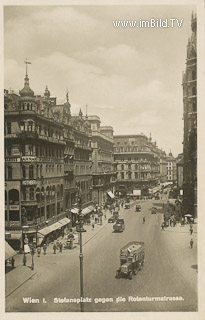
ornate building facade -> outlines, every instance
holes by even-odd
[[[26,74],[24,87],[18,94],[5,90],[4,97],[5,132],[5,225],[8,237],[22,239],[22,230],[33,241],[38,242],[39,238],[43,238],[51,232],[56,230],[70,222],[69,218],[75,221],[70,210],[80,195],[83,208],[92,203],[92,177],[91,168],[92,164],[91,153],[91,130],[90,123],[83,119],[81,111],[77,117],[71,115],[68,95],[65,103],[61,105],[56,105],[56,98],[50,97],[50,92],[47,87],[43,96],[36,96],[30,87],[26,67]]]
[[[195,218],[197,215],[197,20],[196,15],[192,15],[191,24],[191,28],[192,32],[191,37],[188,41],[187,50],[186,69],[183,75],[183,79],[182,83],[183,89],[183,102],[184,108],[183,112],[184,126],[183,149],[183,162],[184,166],[183,171],[183,203],[184,213],[190,212]]]
[[[148,138],[143,134],[137,135],[118,135],[114,136],[115,148],[114,154],[115,158],[115,166],[117,173],[116,190],[124,189],[122,188],[123,184],[130,194],[134,189],[150,188],[156,185],[160,182],[160,159],[164,156],[164,152],[157,147],[156,142],[152,142],[152,137]]]
[[[114,171],[114,151],[113,128],[110,126],[100,126],[100,118],[95,115],[88,117],[88,120],[91,125],[92,137],[91,141],[92,151],[92,161],[93,163],[92,168],[93,184],[92,188],[93,202],[99,205],[106,202],[107,198],[114,197],[116,175]]]

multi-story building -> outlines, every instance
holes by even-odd
[[[195,218],[197,215],[197,19],[196,15],[192,15],[191,24],[191,28],[192,32],[191,37],[188,41],[187,50],[186,69],[183,75],[183,79],[182,83],[183,89],[183,100],[184,108],[183,112],[184,126],[183,149],[183,161],[184,165],[183,172],[183,203],[184,213],[190,212]]]
[[[171,150],[169,154],[166,158],[167,166],[167,182],[170,182],[175,183],[177,179],[176,162],[176,160],[173,156],[171,152]]]
[[[115,186],[116,175],[114,171],[114,151],[113,128],[110,126],[100,126],[100,118],[95,115],[88,117],[88,120],[91,125],[92,135],[91,145],[92,147],[92,161],[93,163],[92,168],[93,184],[92,188],[93,188],[92,194],[93,202],[100,205],[106,202],[108,197],[114,198]]]
[[[35,96],[29,85],[29,80],[26,68],[25,86],[18,94],[5,90],[4,97],[5,129],[5,222],[7,237],[19,239],[19,246],[22,246],[25,235],[31,241],[39,243],[46,236],[69,223],[68,215],[74,223],[77,217],[69,211],[80,196],[83,209],[92,203],[92,175],[91,168],[92,164],[91,151],[91,130],[90,123],[83,118],[81,111],[78,116],[71,116],[70,107],[67,94],[67,101],[61,105],[56,105],[56,98],[50,97],[50,92],[47,87],[43,96]]]
[[[25,83],[24,87],[18,94],[5,92],[4,99],[5,121],[5,219],[6,229],[17,234],[21,232],[22,226],[27,226],[27,234],[31,239],[36,237],[36,228],[41,226],[46,222],[59,220],[65,216],[63,200],[64,194],[64,152],[66,143],[63,134],[63,123],[52,110],[52,105],[47,88],[43,97],[36,97],[29,86],[29,79],[26,71]]]
[[[74,152],[74,172],[75,186],[77,190],[76,193],[76,201],[80,195],[82,206],[84,208],[92,204],[92,161],[91,138],[91,127],[89,121],[83,117],[81,109],[78,116],[72,116],[71,120],[73,128],[73,136],[75,145]]]
[[[176,166],[177,170],[176,168],[177,174],[177,185],[178,197],[179,195],[181,199],[183,195],[183,153],[182,153],[180,154],[179,154],[176,160]]]
[[[156,143],[151,141],[151,137],[147,138],[143,133],[138,135],[118,135],[114,136],[115,148],[114,154],[115,160],[115,165],[117,173],[117,177],[116,188],[118,190],[122,188],[118,187],[124,185],[130,194],[134,189],[149,188],[159,183],[160,173],[160,150],[157,148]]]

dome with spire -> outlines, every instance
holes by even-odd
[[[25,77],[24,89],[23,87],[23,89],[19,91],[20,96],[23,97],[34,97],[34,92],[29,86],[29,79],[27,74]]]
[[[48,89],[47,84],[46,87],[44,94],[44,98],[45,97],[49,98],[50,96],[50,91]]]

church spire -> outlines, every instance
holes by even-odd
[[[27,62],[27,57],[25,62],[24,60],[24,62],[26,65],[26,73],[25,77],[24,88],[21,90],[19,92],[21,96],[32,96],[33,98],[34,94],[34,91],[30,89],[29,84],[28,72],[27,65],[32,63],[28,61]]]

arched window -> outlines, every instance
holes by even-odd
[[[18,205],[19,203],[19,191],[15,189],[11,189],[9,192],[9,204],[12,205]]]
[[[41,191],[41,200],[44,200],[44,188],[42,186]]]
[[[50,199],[50,192],[49,185],[46,189],[46,201],[49,201]]]
[[[29,179],[33,179],[34,177],[34,169],[33,165],[30,165],[29,168]]]
[[[26,197],[27,199],[26,194],[26,189],[25,186],[22,190],[22,200],[25,201],[26,201]]]
[[[22,173],[23,179],[26,179],[26,168],[24,164],[22,167]]]
[[[40,188],[37,188],[36,191],[36,198],[37,202],[40,202],[40,197],[41,199],[40,192]]]
[[[8,166],[8,179],[12,179],[12,166]]]
[[[30,200],[34,200],[34,188],[30,188]]]

